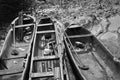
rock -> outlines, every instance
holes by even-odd
[[[114,17],[109,18],[110,23],[111,23],[109,27],[109,31],[117,31],[117,30],[120,25],[120,16],[118,15],[117,15]]]
[[[64,24],[64,25],[66,29],[69,25],[69,22],[67,22]]]
[[[106,18],[102,18],[101,22],[100,23],[102,27],[104,32],[107,32],[108,30],[108,26],[109,28],[110,23]]]
[[[103,42],[105,45],[110,51],[114,57],[119,58],[120,56],[120,48],[118,43],[117,40],[104,40]]]
[[[100,38],[102,40],[117,40],[118,38],[118,34],[111,32],[107,32],[103,34]]]
[[[98,26],[93,26],[92,30],[91,31],[92,34],[96,36],[100,33],[102,32],[102,26],[100,25],[96,25]]]

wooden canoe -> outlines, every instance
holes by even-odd
[[[0,80],[26,80],[25,77],[28,70],[27,68],[30,63],[29,60],[30,62],[30,56],[31,44],[33,39],[35,26],[35,18],[29,15],[24,15],[22,24],[18,24],[19,20],[19,17],[18,17],[11,23],[12,27],[9,31],[6,38],[1,51],[0,56]],[[23,33],[22,37],[21,34],[21,33]],[[21,41],[20,39],[21,38]]]
[[[66,28],[64,40],[65,44],[66,52],[71,65],[74,71],[75,76],[76,74],[76,79],[79,80],[120,80],[120,63],[115,61],[113,56],[111,52],[105,47],[101,41],[100,41],[86,29],[82,27],[72,27],[70,26],[67,30]]]
[[[50,18],[42,18],[38,24],[37,23],[37,28],[35,33],[35,37],[33,45],[34,46],[32,50],[32,56],[30,70],[29,80],[63,80],[63,76],[61,75],[64,75],[60,73],[62,73],[62,66],[61,68],[62,63],[60,62],[61,60],[60,54],[61,52],[57,49],[59,49],[58,44],[56,37],[56,28],[55,28],[56,26],[52,19]]]

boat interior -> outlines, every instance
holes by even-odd
[[[30,24],[34,22],[34,20],[32,16],[28,15],[26,15],[26,14],[22,16],[22,24],[20,25],[25,24]],[[18,24],[19,26],[21,21],[20,20],[16,20],[15,23],[16,27]],[[18,16],[18,18],[19,18],[19,17]]]
[[[68,53],[69,59],[69,60],[73,62],[75,67],[76,66],[81,76],[80,75],[81,79],[82,80],[119,80],[120,78],[120,63],[118,62],[116,62],[112,59],[114,58],[111,54],[109,50],[98,40],[87,30],[81,27],[77,27],[79,28],[69,28],[67,29],[65,34],[66,40],[65,45],[66,43],[68,48],[69,47]],[[74,65],[72,64],[71,64],[72,67]]]
[[[47,18],[43,17],[45,18],[41,18],[39,22],[39,24],[43,24],[52,23],[53,22],[50,17],[45,17]]]
[[[38,24],[37,29],[35,36],[34,44],[32,45],[34,45],[32,55],[31,67],[30,72],[31,76],[30,74],[29,80],[55,80],[60,79],[60,66],[59,61],[58,52],[56,48],[56,37],[55,33],[54,24],[50,23],[52,24],[48,23],[44,23],[44,21],[45,20],[45,21],[48,20],[51,20],[47,18],[45,19],[39,23],[41,23],[42,24]]]
[[[21,27],[17,28],[15,28],[15,34],[13,29],[10,29],[7,36],[6,37],[3,48],[2,49],[0,55],[0,80],[20,80],[20,79],[22,76],[23,71],[24,73],[23,69],[24,71],[26,64],[24,63],[27,63],[27,59],[30,57],[27,55],[30,55],[30,50],[33,37],[34,33],[33,32],[34,28],[34,24],[29,26],[30,25],[26,25],[28,22],[26,24],[22,24]],[[24,33],[25,34],[21,35],[20,28],[22,28]],[[22,38],[20,41],[21,36]],[[24,26],[25,25],[27,26]]]

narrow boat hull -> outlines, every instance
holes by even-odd
[[[26,15],[25,19],[30,18],[28,19],[28,20],[23,20],[25,21],[22,21],[26,23],[22,24],[19,25],[15,23],[19,20],[18,19],[17,17],[12,23],[13,26],[14,24],[14,29],[12,28],[10,29],[6,38],[2,49],[0,55],[1,62],[0,63],[1,64],[0,67],[0,80],[25,80],[25,76],[27,75],[28,69],[29,66],[27,66],[31,63],[29,62],[30,60],[30,54],[31,46],[34,34],[34,31],[29,31],[31,30],[27,31],[29,30],[25,28],[29,28],[28,27],[33,30],[34,30],[35,26],[34,21],[36,20],[33,17]],[[30,32],[32,33],[28,35],[26,34],[25,33],[24,38],[25,36],[29,37],[29,41],[27,38],[27,42],[22,39],[22,41],[19,41],[18,38],[19,34],[16,33],[18,33],[20,28],[22,28],[27,30],[26,33]],[[30,19],[30,22],[32,19],[32,22],[28,23],[29,22],[29,19]],[[31,23],[33,25],[28,25]],[[14,31],[15,28],[15,33]],[[27,21],[27,24],[26,22]]]
[[[37,26],[37,27],[34,40],[33,46],[34,46],[32,50],[32,54],[31,65],[30,71],[29,80],[53,80],[55,79],[62,80],[61,77],[62,76],[61,73],[60,68],[61,70],[60,66],[60,62],[59,64],[60,60],[59,55],[57,48],[57,44],[55,32],[55,26],[53,22],[52,23],[50,18],[43,18],[45,19],[41,19],[38,25]]]
[[[87,30],[81,27],[76,27],[78,28],[69,28],[66,30],[65,37],[65,41],[66,51],[69,59],[71,63],[71,67],[72,65],[74,69],[78,78],[78,79],[85,80],[108,80],[110,79],[115,80],[119,80],[120,78],[120,63],[115,61],[114,62],[114,58],[109,50],[94,36]]]

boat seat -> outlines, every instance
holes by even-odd
[[[16,46],[16,50],[17,48],[20,49],[22,47],[28,47],[29,45],[29,43],[16,43],[15,48]],[[13,49],[14,48],[14,44],[12,44]]]
[[[0,70],[0,76],[5,75],[10,75],[14,74],[21,73],[23,72],[24,68],[21,68],[17,69],[12,69]]]
[[[86,34],[84,35],[80,35],[68,36],[68,38],[74,38],[85,37],[89,37],[94,35],[90,34]]]
[[[49,23],[47,24],[38,24],[37,27],[48,26],[54,25],[52,24],[54,23]]]
[[[51,33],[56,31],[54,30],[48,30],[44,31],[37,31],[37,33]]]
[[[40,72],[38,73],[31,73],[31,78],[39,78],[50,77],[54,77],[54,72]]]
[[[56,56],[36,56],[38,57],[34,57],[33,60],[36,61],[41,61],[54,60],[58,60],[60,58]]]
[[[32,24],[26,24],[15,26],[15,28],[18,28],[30,26],[34,25],[34,23],[30,23]]]
[[[3,60],[8,60],[15,59],[26,58],[26,55],[22,56],[15,57],[17,56],[8,58],[3,58]]]

